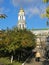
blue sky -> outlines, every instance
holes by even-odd
[[[17,26],[18,18],[18,13],[21,7],[22,8],[23,8],[25,12],[26,20],[26,25],[28,29],[36,28],[34,29],[39,28],[47,28],[46,24],[47,18],[42,18],[41,15],[46,13],[45,10],[48,5],[43,3],[42,0],[0,0],[0,14],[2,14],[2,13],[7,15],[8,17],[5,19],[0,19],[0,29],[6,29],[8,27],[9,28],[13,28],[11,27]],[[48,2],[48,4],[49,4],[49,3]]]

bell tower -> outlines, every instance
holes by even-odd
[[[18,26],[17,24],[18,29],[25,29],[26,27],[25,17],[25,13],[23,9],[21,8],[18,14]]]

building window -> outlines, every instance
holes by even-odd
[[[23,27],[24,29],[24,25],[23,23]]]

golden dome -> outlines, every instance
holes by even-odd
[[[21,7],[20,12],[24,12],[24,11]]]

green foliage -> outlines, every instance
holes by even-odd
[[[15,29],[12,31],[10,33],[8,32],[8,34],[11,35],[8,37],[8,39],[11,39],[7,41],[10,42],[8,43],[8,50],[12,51],[13,50],[13,51],[20,48],[23,48],[23,47],[26,48],[26,47],[35,47],[35,35],[30,32],[30,31],[27,31],[27,30],[17,30],[16,32]],[[9,44],[9,43],[11,43]],[[7,38],[6,38],[7,39]]]
[[[46,14],[42,14],[42,17],[45,17],[45,15],[48,19],[49,17],[49,5],[46,9]],[[49,0],[43,0],[44,3],[49,3]]]
[[[17,55],[19,59],[23,56],[25,55],[26,58],[26,54],[28,53],[28,55],[32,48],[33,49],[36,45],[35,37],[37,37],[32,33],[29,30],[18,30],[17,28],[13,28],[12,30],[9,30],[9,29],[5,30],[5,31],[2,31],[1,35],[2,34],[2,36],[0,36],[0,38],[2,38],[1,42],[0,42],[0,53],[1,51],[4,51],[5,54],[8,52],[8,54],[10,54],[10,55]],[[16,53],[18,53],[16,54]],[[30,49],[30,50],[29,49]],[[29,51],[29,52],[28,51]]]
[[[1,38],[2,38],[1,42],[3,42],[0,44],[5,44],[5,47],[6,45],[9,51],[10,49],[13,50],[23,47],[32,47],[33,46],[34,48],[35,42],[35,35],[29,31],[25,30],[19,30],[15,31],[15,28],[14,30],[10,30],[6,31],[3,33]]]
[[[0,57],[0,63],[4,64],[4,65],[22,65],[22,63],[15,61],[14,60],[12,64],[10,62],[10,60],[7,56],[6,58],[2,57],[1,59]]]
[[[46,9],[46,15],[49,19],[49,5]]]
[[[4,14],[0,14],[0,18],[2,19],[8,17]]]
[[[43,0],[44,3],[48,3],[49,1],[49,0]]]

